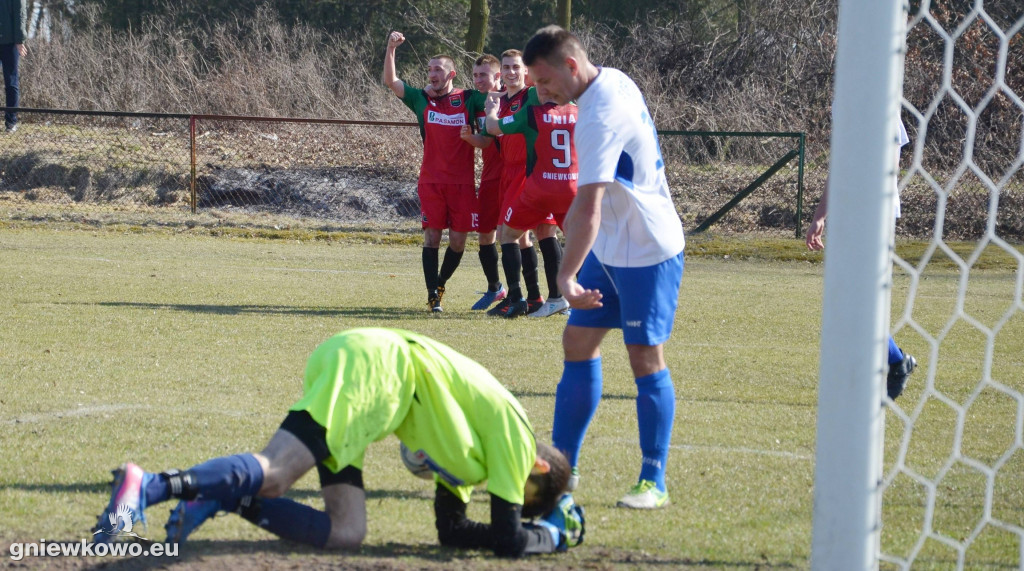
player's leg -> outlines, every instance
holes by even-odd
[[[505,291],[499,277],[499,258],[498,247],[496,243],[498,236],[497,228],[499,205],[499,179],[481,181],[478,193],[479,213],[478,239],[479,243],[479,258],[488,286],[482,297],[472,306],[472,310],[485,310],[494,302],[504,298]]]
[[[903,392],[908,378],[916,367],[917,363],[914,357],[904,353],[896,344],[892,336],[889,336],[888,343],[888,356],[887,393],[890,399],[895,399]]]
[[[144,509],[176,497],[186,501],[199,500],[216,502],[216,507],[206,517],[220,509],[230,511],[236,508],[241,498],[254,495],[280,495],[314,465],[312,456],[302,443],[284,430],[278,430],[265,449],[257,454],[241,454],[213,459],[181,472],[174,470],[158,474],[146,472],[134,464],[127,464],[116,472],[111,499],[97,526],[98,531],[114,521],[111,517],[122,504],[130,510],[134,521],[144,521]],[[112,536],[107,535],[99,539],[106,540]]]
[[[562,341],[564,356],[563,373],[556,389],[556,396],[553,426],[553,444],[565,454],[574,472],[569,484],[573,490],[579,481],[578,467],[580,454],[585,434],[600,402],[603,385],[600,344],[610,329],[620,327],[619,320],[618,300],[613,285],[594,255],[590,253],[579,272],[578,282],[588,289],[597,289],[603,292],[603,307],[587,310],[572,311],[563,335]]]
[[[477,230],[478,212],[478,202],[473,184],[451,184],[444,187],[449,231],[449,243],[445,253],[438,277],[438,287],[439,297],[443,297],[445,286],[460,264],[464,253],[468,233]]]
[[[569,311],[569,304],[560,293],[557,283],[557,275],[561,262],[562,248],[557,236],[557,226],[546,222],[537,226],[535,231],[544,261],[544,267],[549,293],[546,301],[530,313],[530,317],[544,317]]]
[[[326,507],[331,523],[331,531],[327,547],[342,549],[358,549],[366,536],[367,528],[367,521],[365,501],[365,493],[361,477],[357,483],[341,483],[323,487],[322,492]]]
[[[669,502],[665,478],[665,473],[675,412],[675,395],[671,374],[664,361],[663,345],[670,335],[674,321],[683,269],[683,256],[679,255],[654,266],[639,268],[608,268],[619,293],[623,326],[623,335],[638,391],[636,402],[640,446],[643,458],[637,485],[619,501],[619,506],[634,508],[658,508]]]
[[[171,487],[182,491],[171,495],[182,500],[173,510],[165,527],[169,541],[181,543],[207,519],[219,511],[236,512],[244,516],[253,514],[253,497],[278,498],[317,463],[317,455],[325,457],[328,452],[323,438],[324,428],[318,424],[304,411],[291,411],[265,448],[260,453],[252,455],[260,467],[262,480],[256,492],[250,487],[244,487],[232,494],[211,491],[207,484],[200,488],[199,484],[217,482],[218,474],[222,485],[229,481],[246,482],[246,472],[236,463],[232,465],[217,459],[188,470],[179,475],[183,483]],[[188,494],[190,482],[200,489]]]
[[[519,241],[523,263],[522,268],[523,283],[526,289],[525,296],[528,303],[528,308],[542,304],[544,300],[540,292],[539,281],[539,259],[536,248],[530,236],[528,230]]]
[[[428,305],[433,312],[441,312],[440,302],[441,298],[438,288],[439,249],[443,231],[447,224],[447,218],[445,200],[436,184],[420,183],[417,187],[421,210],[422,226],[424,233],[424,243],[422,251],[422,265],[428,296]]]
[[[501,261],[505,276],[508,293],[503,303],[487,313],[490,315],[509,318],[513,318],[526,313],[526,303],[521,289],[520,274],[522,267],[522,253],[518,241],[523,235],[525,231],[512,227],[507,221],[501,228]]]
[[[442,296],[447,282],[451,277],[459,266],[463,256],[466,242],[468,236],[468,232],[455,230],[453,225],[449,230],[449,243],[446,249],[443,261],[438,276],[438,290]]]

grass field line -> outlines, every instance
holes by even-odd
[[[139,404],[122,404],[110,404],[78,407],[70,409],[46,412],[0,420],[4,424],[12,424],[47,422],[52,420],[73,417],[87,416],[93,414],[100,414],[124,411],[125,410],[135,410],[151,408],[151,405]]]
[[[104,258],[94,257],[84,257],[68,256],[64,258],[69,260],[86,261],[94,261],[108,263],[118,263],[118,260],[113,260]]]
[[[157,410],[162,414],[170,413],[209,416],[215,416],[220,415],[240,418],[245,417],[260,416],[269,418],[283,417],[283,413],[279,414],[260,413],[249,410],[212,410],[208,408],[202,408],[182,406],[163,406],[157,407],[149,404],[135,403],[117,403],[77,407],[73,409],[59,410],[1,419],[0,424],[10,425],[32,423],[45,423],[66,418],[82,417],[97,414],[107,414],[125,411],[148,410]]]
[[[671,444],[669,449],[699,452],[708,452],[732,454],[746,454],[762,456],[768,456],[803,461],[810,461],[814,458],[813,454],[804,453],[781,450],[769,450],[745,447],[739,447],[715,445],[683,444]],[[634,447],[638,444],[636,439],[620,438],[598,438],[599,442],[613,442],[619,444],[625,444]]]

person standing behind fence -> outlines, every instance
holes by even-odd
[[[672,330],[683,270],[684,235],[668,187],[655,126],[636,83],[618,69],[595,67],[577,37],[556,25],[540,29],[526,44],[523,56],[541,100],[565,105],[574,99],[579,107],[574,139],[578,162],[578,192],[565,219],[566,246],[558,276],[558,287],[573,309],[563,335],[564,371],[557,387],[552,438],[555,446],[563,451],[575,469],[584,436],[602,395],[601,342],[611,328],[621,328],[637,389],[636,406],[642,462],[637,484],[617,503],[620,507],[652,509],[668,504],[665,473],[675,411],[674,387],[662,350]]]
[[[26,35],[25,29],[26,17],[25,3],[21,0],[0,0],[0,61],[2,65],[5,88],[5,106],[9,108],[18,108],[20,95],[18,71],[20,58],[27,56],[27,49],[24,44]],[[4,114],[6,132],[15,132],[18,127],[18,117],[14,111],[8,110]]]
[[[485,95],[455,88],[452,83],[456,75],[454,60],[446,55],[437,55],[430,58],[428,65],[428,82],[433,96],[421,89],[416,89],[397,77],[394,51],[406,40],[402,33],[393,30],[389,36],[384,62],[383,83],[417,115],[424,151],[417,188],[424,232],[422,263],[428,295],[428,306],[435,314],[442,311],[441,303],[446,283],[461,262],[468,233],[477,229],[477,199],[475,190],[474,155],[473,147],[461,138],[461,128],[469,124],[483,107]],[[449,244],[438,272],[440,238],[445,228],[449,229]]]

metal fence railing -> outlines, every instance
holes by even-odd
[[[58,110],[20,108],[22,129],[0,138],[0,212],[9,217],[69,217],[115,222],[175,224],[227,224],[243,226],[420,227],[416,185],[422,146],[415,122],[399,122]],[[667,173],[679,214],[689,229],[714,223],[735,231],[799,227],[803,213],[803,133],[756,133],[661,131],[661,140]]]

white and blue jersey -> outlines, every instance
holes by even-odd
[[[642,95],[633,81],[617,69],[601,68],[600,73],[577,100],[579,110],[574,134],[579,168],[578,186],[597,183],[606,185],[601,204],[601,222],[595,242],[578,275],[578,281],[583,287],[602,291],[602,308],[572,311],[568,324],[573,326],[622,329],[626,344],[655,346],[664,343],[670,335],[677,306],[683,267],[684,233],[669,191],[656,130]]]
[[[604,67],[578,99],[579,112],[574,135],[579,167],[578,186],[595,183],[606,183],[601,208],[601,224],[592,252],[601,263],[618,267],[642,267],[654,265],[676,256],[683,250],[685,242],[682,226],[670,195],[655,127],[643,97],[635,83],[618,69]]]

